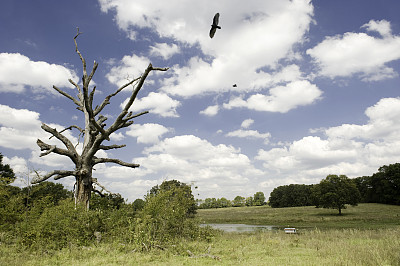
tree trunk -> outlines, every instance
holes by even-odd
[[[91,171],[89,171],[81,174],[77,176],[76,177],[75,200],[75,204],[82,204],[87,211],[89,208],[90,199],[91,195],[92,187],[92,175]],[[80,172],[84,172],[86,171],[82,171]]]
[[[339,209],[339,215],[342,215],[341,208],[342,207],[337,208]]]

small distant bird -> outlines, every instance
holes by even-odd
[[[211,29],[209,34],[210,38],[213,38],[217,29],[222,29],[220,28],[222,27],[218,26],[219,20],[219,13],[216,13],[214,16],[213,20],[213,24],[211,25]]]
[[[237,87],[237,84],[233,84],[233,87]]]

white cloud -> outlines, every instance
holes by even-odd
[[[252,119],[247,119],[243,121],[241,125],[242,128],[249,128],[254,122],[254,120]]]
[[[238,130],[237,130],[227,133],[226,136],[231,137],[235,137],[251,139],[264,139],[264,143],[267,144],[269,143],[269,139],[271,136],[271,134],[269,133],[259,133],[258,131],[254,130],[246,130],[240,129]]]
[[[215,105],[211,106],[208,106],[206,109],[199,112],[201,114],[212,117],[213,116],[215,116],[218,112],[220,108],[219,109],[219,105]]]
[[[77,81],[78,78],[75,72],[63,66],[40,61],[31,61],[28,57],[18,53],[0,53],[0,92],[8,92],[21,93],[30,87],[33,92],[47,92],[56,93],[52,87],[53,86],[73,88],[73,86],[67,81],[70,79]]]
[[[200,187],[201,199],[215,194],[231,198],[237,196],[237,190],[243,195],[243,189],[250,185],[249,179],[254,183],[260,182],[263,172],[254,167],[248,157],[233,147],[221,144],[219,145],[214,145],[207,141],[192,135],[184,135],[165,139],[155,145],[144,150],[145,157],[135,159],[134,161],[141,164],[140,170],[145,172],[147,175],[173,178],[189,184],[193,182]],[[248,193],[254,193],[251,189]]]
[[[365,175],[370,175],[383,165],[397,162],[400,155],[400,98],[385,98],[380,100],[377,104],[366,109],[365,113],[369,119],[367,124],[362,125],[348,124],[319,130],[325,133],[326,138],[314,136],[307,136],[286,145],[284,147],[267,150],[260,149],[255,159],[262,161],[266,171],[279,176],[285,177],[287,182],[297,183],[301,180],[308,183],[317,182],[329,174],[344,174],[350,177],[355,177]]]
[[[180,51],[179,47],[175,44],[172,44],[170,45],[166,43],[156,43],[154,46],[150,46],[150,55],[160,56],[165,60],[169,59],[172,56]]]
[[[312,57],[320,69],[319,74],[330,78],[341,77],[350,77],[358,73],[364,81],[375,81],[394,77],[398,75],[391,67],[387,66],[387,63],[400,59],[400,37],[390,35],[390,23],[386,21],[372,21],[364,25],[369,31],[374,30],[379,32],[384,38],[378,38],[362,33],[355,33],[349,32],[342,35],[327,37],[320,43],[313,48],[308,49],[306,53]]]
[[[159,115],[163,117],[179,117],[175,109],[180,106],[180,102],[171,98],[167,95],[163,93],[150,92],[147,97],[137,98],[132,106],[129,110],[133,112],[137,112],[145,110],[149,110],[151,114],[152,113]],[[128,98],[121,105],[121,109],[127,104]]]
[[[44,157],[39,157],[40,153],[40,150],[36,143],[38,138],[51,145],[57,145],[64,148],[64,144],[63,144],[55,138],[49,139],[50,134],[41,129],[41,122],[39,119],[39,113],[24,109],[17,109],[4,105],[0,105],[0,146],[16,150],[31,150],[32,152],[30,162],[37,163],[42,165],[64,167],[70,165],[70,159],[64,156],[50,154]],[[77,139],[69,130],[62,133],[73,143],[77,143]],[[48,124],[49,127],[55,128],[59,131],[65,128],[63,126],[55,124]]]
[[[305,80],[288,83],[286,86],[278,86],[271,89],[270,88],[269,95],[260,94],[260,93],[250,96],[246,101],[241,97],[232,98],[228,103],[223,104],[223,107],[227,109],[238,108],[243,107],[254,110],[259,111],[278,112],[285,113],[297,107],[311,104],[320,98],[322,91],[315,85]]]
[[[110,61],[111,64],[112,62],[115,66],[112,67],[106,77],[110,83],[118,85],[119,87],[127,83],[131,80],[137,78],[142,75],[145,70],[148,66],[150,62],[149,58],[137,56],[133,54],[132,56],[127,55],[122,58],[119,62],[114,61]],[[151,80],[147,78],[146,83],[151,82]]]
[[[384,37],[392,35],[391,34],[391,26],[389,21],[383,20],[378,21],[372,20],[371,20],[366,24],[365,24],[360,28],[365,28],[369,31],[375,31],[379,33],[380,35]]]
[[[161,136],[170,131],[169,129],[159,124],[148,123],[142,125],[138,124],[134,124],[130,126],[126,134],[133,137],[137,137],[137,142],[140,143],[151,144],[159,142]]]
[[[167,5],[159,5],[157,1],[137,1],[133,2],[124,0],[100,0],[101,7],[104,12],[114,11],[116,22],[121,29],[127,32],[134,31],[142,27],[150,28],[163,38],[172,39],[176,45],[199,49],[205,58],[193,56],[186,65],[176,65],[166,74],[171,76],[165,80],[163,91],[169,94],[187,97],[209,93],[224,92],[228,91],[257,90],[275,85],[283,80],[288,82],[299,79],[299,67],[292,65],[282,67],[276,63],[282,59],[296,59],[293,55],[298,54],[294,50],[295,45],[304,41],[304,36],[312,22],[313,8],[310,0],[298,0],[294,1],[284,0],[258,1],[251,0],[247,2],[227,0],[213,2],[208,4],[177,1],[169,1]],[[220,14],[220,23],[222,28],[213,39],[209,38],[208,34],[212,18],[216,9]],[[273,74],[260,71],[264,67],[269,67],[273,70]],[[232,88],[235,83],[241,87]]]

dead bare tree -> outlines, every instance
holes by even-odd
[[[86,67],[86,61],[78,49],[77,38],[81,33],[78,28],[77,34],[74,38],[75,50],[82,62],[83,70],[82,84],[80,85],[69,78],[69,82],[78,90],[77,99],[55,86],[52,86],[57,92],[71,100],[84,115],[85,126],[82,128],[76,125],[70,126],[63,130],[59,131],[43,123],[41,128],[63,143],[66,148],[61,148],[55,145],[50,145],[38,139],[37,144],[40,148],[42,152],[39,156],[43,156],[53,153],[69,157],[75,165],[75,170],[55,170],[35,179],[32,183],[39,183],[48,179],[53,176],[55,180],[70,176],[74,176],[76,180],[75,191],[75,202],[82,204],[88,209],[93,182],[98,181],[92,178],[93,167],[97,164],[102,163],[114,163],[124,166],[134,168],[139,167],[139,164],[130,163],[124,162],[118,159],[108,158],[98,158],[94,155],[100,150],[107,150],[125,147],[127,145],[102,145],[105,140],[109,141],[111,134],[120,129],[125,128],[133,124],[133,119],[149,112],[147,111],[135,114],[129,111],[150,72],[154,70],[159,71],[165,71],[169,68],[155,68],[150,63],[141,76],[130,81],[119,88],[113,93],[104,98],[101,104],[93,108],[92,106],[96,87],[95,86],[90,90],[90,84],[99,64],[95,61],[89,76]],[[107,129],[104,122],[108,119],[100,114],[104,107],[110,103],[110,99],[126,88],[132,85],[133,87],[132,93],[129,98],[123,109],[112,124]],[[72,130],[73,128],[78,130],[84,137],[83,148],[80,155],[77,151],[73,143],[62,133],[66,130]]]

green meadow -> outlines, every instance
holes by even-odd
[[[72,246],[61,250],[41,251],[34,251],[11,245],[0,244],[0,261],[0,265],[400,265],[400,206],[373,204],[361,204],[356,207],[348,207],[340,217],[336,210],[320,209],[313,207],[303,207],[274,209],[267,206],[198,210],[197,218],[206,223],[235,223],[265,225],[274,225],[281,229],[287,226],[299,228],[299,234],[285,234],[283,230],[277,230],[248,233],[226,233],[218,231],[208,240],[194,241],[185,241],[165,248],[153,249],[149,251],[138,251],[128,244],[122,244],[117,241],[104,243],[83,247]],[[4,233],[0,238],[0,243],[7,237]]]

